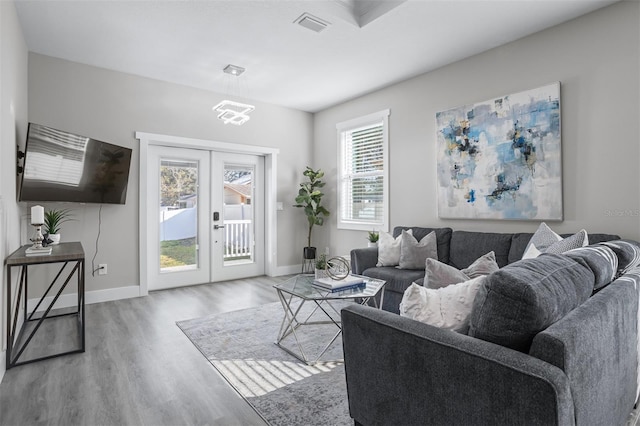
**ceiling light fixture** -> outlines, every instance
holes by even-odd
[[[240,76],[245,70],[245,68],[238,66],[230,64],[223,69],[225,73],[234,75],[235,76]]]
[[[249,113],[256,109],[254,105],[252,105],[226,99],[211,108],[218,113],[217,118],[223,121],[224,124],[232,124],[240,126],[250,120]],[[238,93],[239,91],[239,82],[237,78],[243,73],[245,72],[245,68],[236,65],[228,64],[223,70],[224,73],[229,74],[229,78],[238,86]],[[229,80],[228,83],[232,83]],[[230,84],[227,85],[229,88]]]
[[[224,100],[212,108],[214,111],[219,112],[218,119],[222,120],[226,124],[241,125],[250,120],[250,116],[246,115],[255,109],[254,105],[245,104],[228,100]]]

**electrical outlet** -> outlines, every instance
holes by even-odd
[[[107,266],[107,264],[99,264],[98,274],[101,275],[107,275],[108,271]]]

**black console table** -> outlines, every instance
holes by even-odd
[[[6,370],[16,366],[54,357],[74,353],[85,352],[85,257],[82,245],[78,242],[70,242],[52,246],[52,251],[50,255],[27,256],[25,252],[29,245],[23,246],[7,257],[5,261],[7,268],[7,335]],[[25,355],[25,351],[44,322],[61,316],[77,316],[75,323],[79,342],[77,346],[70,349],[66,348],[23,360],[21,356]],[[28,274],[29,266],[59,263],[63,264],[30,314],[27,306],[28,296]],[[72,312],[56,313],[52,309],[67,286],[71,281],[74,275],[77,275],[77,306],[73,307]],[[21,267],[20,278],[17,288],[17,296],[14,304],[11,286],[12,280],[12,271],[13,267]],[[19,314],[21,303],[23,303],[23,321],[21,329],[16,333],[20,318]],[[46,300],[50,292],[55,294],[52,299]],[[57,282],[60,283],[57,290],[52,290]],[[67,276],[59,281],[61,276]],[[34,327],[29,326],[35,322]],[[69,264],[71,269],[66,268]]]

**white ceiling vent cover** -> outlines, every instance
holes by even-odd
[[[328,27],[329,23],[323,20],[308,13],[305,13],[295,20],[294,23],[298,24],[301,26],[311,30],[315,32],[320,32]]]

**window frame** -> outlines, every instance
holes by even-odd
[[[348,230],[377,231],[388,232],[389,228],[389,121],[390,109],[385,109],[380,111],[339,123],[336,125],[337,133],[338,176],[337,177],[337,228]],[[370,221],[365,221],[354,219],[345,219],[342,217],[343,205],[343,194],[344,188],[343,183],[345,179],[346,169],[345,154],[345,133],[357,130],[367,126],[373,126],[378,124],[382,121],[382,139],[383,161],[383,170],[382,174],[383,182],[382,188],[383,194],[381,221],[373,223]]]

